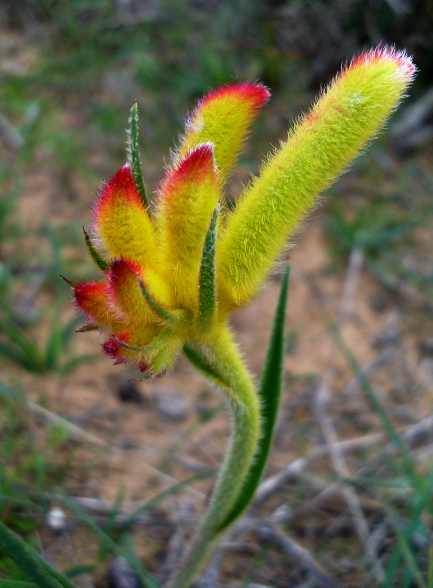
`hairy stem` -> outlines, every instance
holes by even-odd
[[[221,534],[220,529],[237,498],[255,454],[260,435],[260,421],[259,402],[253,383],[228,330],[224,328],[213,333],[213,338],[207,341],[186,346],[185,353],[196,368],[221,389],[226,398],[232,421],[232,433],[224,461],[214,487],[204,518],[188,550],[175,573],[168,581],[166,588],[187,588],[205,564],[216,540]]]

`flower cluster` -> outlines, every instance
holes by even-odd
[[[86,235],[90,252],[105,274],[103,280],[73,284],[76,304],[88,319],[85,329],[99,328],[110,336],[102,348],[119,363],[133,362],[149,376],[160,374],[170,367],[187,343],[206,345],[218,330],[226,327],[228,315],[232,310],[249,302],[256,294],[290,237],[316,200],[319,193],[328,186],[366,145],[396,106],[414,75],[415,67],[403,52],[380,48],[362,54],[345,67],[322,94],[309,113],[293,126],[286,141],[265,162],[258,177],[254,177],[245,189],[235,210],[230,212],[224,208],[223,189],[254,119],[269,97],[269,91],[259,83],[230,84],[208,94],[198,105],[187,122],[185,133],[172,157],[172,163],[158,189],[154,207],[149,207],[142,187],[132,144],[130,161],[103,187],[94,206],[93,232],[104,252],[103,258]]]

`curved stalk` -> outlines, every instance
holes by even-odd
[[[224,461],[214,487],[203,521],[178,569],[168,581],[166,588],[187,588],[205,564],[215,541],[221,533],[220,529],[236,500],[254,458],[260,435],[260,415],[258,398],[251,378],[232,339],[229,329],[215,329],[213,337],[203,342],[185,345],[185,352],[188,358],[198,370],[217,386],[225,395],[232,422],[232,434]]]

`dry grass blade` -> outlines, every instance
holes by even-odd
[[[326,442],[333,466],[335,471],[340,478],[349,478],[351,475],[345,460],[344,455],[339,446],[337,434],[333,423],[326,410],[329,400],[329,390],[325,381],[323,381],[317,392],[315,403],[316,418],[319,423]],[[358,496],[352,487],[346,485],[342,487],[342,492],[349,508],[358,537],[365,550],[365,556],[372,568],[372,572],[375,578],[378,582],[382,582],[384,578],[384,572],[375,552],[371,545],[369,528]]]
[[[274,542],[294,559],[304,572],[308,573],[314,579],[315,585],[321,588],[336,588],[336,582],[330,578],[320,564],[314,558],[308,550],[288,536],[278,532],[271,524],[262,524],[259,528],[259,535],[262,540],[266,540]]]

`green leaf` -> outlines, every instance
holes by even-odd
[[[65,326],[62,328],[61,335],[61,339],[62,347],[65,347],[76,332],[76,328],[81,321],[82,321],[82,317],[78,316],[75,316],[67,322]]]
[[[45,361],[47,370],[53,370],[57,367],[59,359],[63,349],[62,340],[62,330],[60,324],[60,318],[57,314],[53,320],[50,336],[47,343],[45,354]]]
[[[33,373],[41,374],[45,372],[45,367],[43,359],[44,358],[34,357],[12,347],[8,344],[4,343],[0,341],[0,353],[4,355],[25,369]]]
[[[290,265],[287,265],[283,279],[278,303],[275,315],[266,362],[261,384],[258,392],[260,400],[262,434],[253,464],[248,473],[237,500],[220,528],[220,532],[230,525],[240,515],[250,502],[260,481],[267,459],[271,445],[277,416],[282,385],[283,362],[284,356],[284,337],[286,308],[290,271]]]
[[[15,562],[18,567],[40,588],[75,588],[66,577],[51,566],[29,545],[21,539],[21,537],[9,529],[4,523],[0,521],[0,549]]]
[[[18,324],[9,319],[0,317],[0,331],[3,331],[9,340],[7,344],[0,342],[0,352],[2,353],[26,369],[35,373],[43,373],[45,370],[45,359],[40,352],[36,343],[27,336]],[[10,346],[12,342],[15,346]]]
[[[83,363],[89,363],[95,361],[98,357],[94,354],[81,354],[83,355],[74,356],[63,365],[59,369],[59,373],[63,375],[67,374]]]
[[[141,292],[145,300],[153,312],[160,318],[164,321],[170,324],[174,324],[180,321],[180,317],[179,312],[169,310],[165,308],[160,304],[156,300],[151,293],[147,288],[141,278],[137,272],[137,276]]]
[[[138,146],[138,109],[136,101],[131,108],[129,121],[130,127],[128,135],[128,160],[138,193],[142,201],[145,208],[149,209],[149,202],[146,195],[143,178],[142,176],[141,165]]]
[[[205,239],[200,269],[199,282],[199,306],[198,323],[200,328],[204,329],[209,326],[215,315],[216,295],[216,286],[215,265],[218,219],[220,208],[218,204],[212,215],[208,231]]]
[[[96,566],[92,564],[83,564],[81,565],[77,565],[73,567],[66,570],[65,571],[65,575],[69,578],[74,578],[74,577],[95,572],[96,568]]]
[[[216,383],[216,385],[221,386],[223,389],[230,388],[229,384],[225,379],[223,375],[216,372],[213,365],[211,363],[206,357],[199,347],[191,343],[184,345],[183,350],[187,358],[194,367],[207,378]]]
[[[86,245],[88,249],[89,253],[96,264],[100,269],[104,272],[109,269],[109,263],[105,260],[101,256],[94,247],[87,232],[86,231],[83,225],[83,230],[85,238]]]

